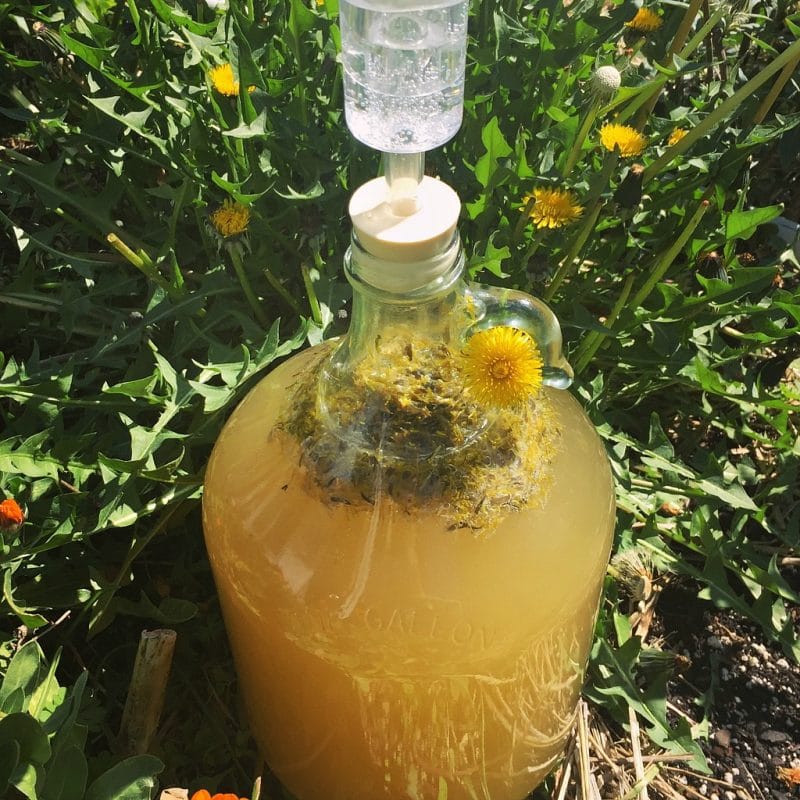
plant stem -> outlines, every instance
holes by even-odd
[[[594,227],[603,204],[603,200],[599,197],[584,218],[580,227],[576,233],[569,251],[559,265],[551,283],[544,294],[544,300],[549,302],[565,278],[572,274],[575,268],[575,262],[578,256]]]
[[[526,268],[528,264],[533,256],[541,245],[544,232],[543,228],[537,228],[532,238],[529,246],[525,253],[522,264],[523,263]]]
[[[710,32],[725,15],[730,10],[722,4],[707,20],[704,24],[682,49],[678,54],[680,58],[687,59],[697,48],[708,35]]]
[[[696,210],[672,245],[657,259],[646,281],[633,298],[630,306],[635,309],[639,307],[650,294],[672,264],[677,256],[688,241],[704,215],[710,206],[709,198],[714,190],[709,188],[704,194]]]
[[[800,52],[794,59],[786,64],[767,95],[759,106],[753,118],[753,125],[757,125],[761,124],[777,98],[780,94],[786,84],[800,64]]]
[[[301,272],[308,298],[313,320],[318,326],[322,327],[323,321],[320,306],[310,277],[310,273],[307,265],[301,263]]]
[[[252,310],[257,321],[265,328],[269,326],[269,322],[254,291],[247,275],[245,271],[240,252],[239,247],[235,245],[228,248],[228,249],[234,269],[244,294]]]
[[[724,101],[700,123],[691,129],[687,135],[670,147],[657,159],[646,168],[643,174],[643,187],[676,157],[686,151],[698,140],[703,137],[729,115],[740,109],[744,101],[774,75],[800,56],[800,39],[798,39],[730,97]]]
[[[599,99],[594,97],[574,141],[572,148],[569,152],[562,171],[562,178],[566,178],[572,170],[577,162],[590,129],[596,118],[600,107]]]
[[[602,196],[609,183],[611,174],[618,162],[619,158],[618,148],[615,148],[614,152],[607,152],[605,156],[602,170],[587,203],[588,209],[577,230],[566,256],[562,260],[550,285],[544,294],[544,301],[550,301],[563,280],[574,271],[576,259],[588,238],[594,228],[604,202]]]
[[[515,227],[512,236],[512,242],[516,244],[519,241],[523,231],[530,219],[530,214],[535,203],[535,197],[531,194],[525,206],[521,211],[521,214]]]
[[[671,64],[673,55],[677,54],[683,47],[702,4],[704,0],[691,0],[686,10],[668,50],[666,58],[660,63],[666,68]],[[642,130],[653,110],[661,93],[662,86],[651,96],[648,102],[641,110],[637,122],[637,129]]]
[[[597,351],[604,343],[608,341],[608,337],[596,331],[590,331],[580,346],[575,357],[575,374],[580,374],[591,361]],[[623,308],[624,308],[633,286],[635,276],[632,272],[627,277],[617,300],[607,319],[603,323],[605,328],[610,329],[616,321]]]
[[[268,267],[264,267],[264,275],[272,287],[296,314],[301,315],[301,313],[299,305]]]
[[[130,263],[142,272],[143,275],[156,284],[171,297],[175,297],[175,289],[158,273],[157,269],[147,254],[142,250],[137,254],[123,241],[115,233],[109,233],[106,238],[108,243]]]

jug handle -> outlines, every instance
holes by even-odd
[[[558,389],[567,389],[573,382],[574,372],[562,353],[562,336],[559,322],[552,310],[542,301],[521,291],[497,287],[485,287],[471,282],[467,288],[467,300],[472,323],[467,332],[468,336],[478,331],[500,326],[509,326],[524,331],[533,337],[540,349],[543,363],[542,376],[543,384]]]

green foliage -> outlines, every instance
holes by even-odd
[[[0,253],[0,493],[25,505],[27,524],[1,532],[0,555],[6,623],[1,653],[0,786],[40,798],[151,797],[161,764],[146,756],[121,761],[109,733],[141,621],[177,626],[186,645],[171,706],[172,732],[160,744],[170,780],[249,787],[251,746],[233,733],[231,667],[197,531],[204,463],[227,414],[264,370],[302,345],[336,334],[348,295],[340,265],[350,235],[344,212],[350,192],[378,171],[378,159],[352,140],[345,128],[335,0],[245,0],[218,14],[202,2],[146,0],[20,3],[1,1],[0,220],[9,240]],[[636,12],[633,3],[511,1],[473,3],[464,126],[454,141],[429,156],[429,168],[458,189],[466,208],[460,228],[472,275],[549,298],[562,319],[581,397],[607,443],[618,486],[618,549],[646,548],[660,567],[691,580],[699,598],[751,618],[795,660],[800,656],[792,609],[799,599],[782,563],[800,548],[800,509],[796,407],[800,401],[798,263],[771,243],[769,223],[783,211],[771,189],[754,208],[748,198],[760,179],[758,161],[780,153],[782,174],[800,170],[796,79],[765,107],[769,90],[800,51],[798,20],[772,1],[746,12],[690,20],[687,38],[668,55],[686,9],[665,4],[663,28],[638,42],[623,25]],[[593,657],[591,696],[624,724],[628,704],[638,712],[655,743],[701,757],[694,731],[666,717],[665,672],[647,673],[648,649],[624,627],[621,602],[611,582]],[[539,230],[525,215],[525,198],[536,187],[570,189],[585,209],[578,222]],[[598,128],[608,121],[641,125],[648,145],[637,158],[621,158],[599,146]],[[249,210],[248,232],[225,239],[211,217],[226,200]],[[597,65],[617,65],[624,84],[613,98],[592,99],[588,80]],[[34,630],[47,646],[65,645],[62,665],[74,685],[62,690],[36,643],[17,644]],[[215,90],[210,70],[228,62],[242,90],[228,97]],[[221,715],[212,726],[198,685],[213,687]],[[101,688],[87,697],[87,678],[77,650]],[[677,127],[690,133],[672,146],[666,141]]]
[[[156,777],[163,769],[163,764],[152,756],[139,756],[122,760],[97,777],[88,786],[89,770],[84,750],[88,729],[81,721],[81,706],[88,675],[83,671],[72,687],[60,687],[55,675],[59,654],[49,667],[38,644],[30,640],[18,649],[8,663],[0,689],[0,790],[5,798],[13,788],[30,800],[148,800],[154,796]]]

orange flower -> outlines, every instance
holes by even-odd
[[[785,782],[790,788],[794,786],[800,785],[800,768],[786,767],[782,767],[778,769],[778,777]]]
[[[7,499],[0,502],[0,528],[5,529],[10,529],[22,524],[25,518],[24,512],[15,499]]]
[[[219,793],[212,795],[205,789],[200,789],[192,795],[191,800],[247,800],[247,798],[240,798],[236,795],[231,793]]]

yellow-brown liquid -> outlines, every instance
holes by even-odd
[[[552,483],[542,508],[510,514],[489,534],[455,528],[431,512],[411,513],[381,493],[380,478],[369,504],[330,503],[301,465],[300,445],[274,425],[292,399],[291,388],[319,358],[306,350],[263,379],[231,417],[218,442],[207,471],[204,504],[205,535],[252,730],[272,770],[300,800],[522,800],[556,764],[572,721],[581,684],[613,529],[614,509],[610,471],[600,441],[576,401],[566,391],[544,390],[563,431],[552,467]]]

